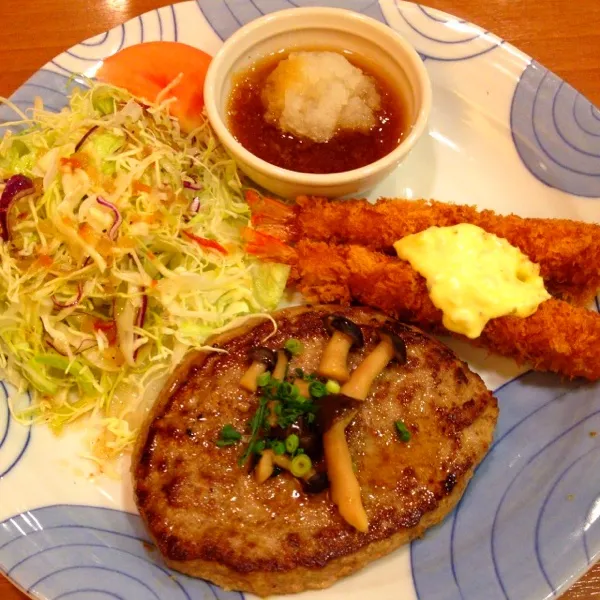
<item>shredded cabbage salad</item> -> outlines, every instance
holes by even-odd
[[[288,266],[258,262],[243,251],[239,230],[250,220],[237,168],[216,139],[208,124],[186,135],[168,112],[169,101],[149,105],[121,89],[89,82],[91,87],[72,91],[69,106],[57,114],[46,111],[38,100],[30,116],[21,113],[22,122],[6,124],[26,126],[17,133],[7,131],[0,144],[0,208],[7,217],[0,246],[0,366],[19,392],[31,391],[32,404],[12,403],[13,414],[20,420],[46,423],[56,432],[85,414],[95,417],[92,455],[99,460],[116,457],[130,446],[145,415],[171,370],[190,348],[201,348],[208,335],[237,317],[273,310],[282,296],[289,271]],[[22,192],[10,197],[16,183]]]

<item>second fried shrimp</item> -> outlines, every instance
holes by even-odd
[[[291,282],[310,302],[347,304],[357,302],[376,308],[400,320],[412,323],[431,332],[448,333],[442,326],[442,312],[434,306],[429,296],[425,281],[407,262],[355,245],[339,245],[301,240],[293,250],[281,242],[259,233],[260,238],[256,238],[250,243],[254,254],[293,265]],[[561,300],[551,299],[542,303],[534,314],[526,318],[507,316],[490,320],[479,338],[470,341],[521,363],[530,363],[536,370],[556,372],[570,378],[583,377],[592,380],[600,379],[600,314],[572,306]],[[248,240],[256,234],[249,231]]]

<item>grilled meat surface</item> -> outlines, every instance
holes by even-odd
[[[274,330],[271,321],[254,320],[211,341],[228,354],[197,352],[187,358],[167,384],[140,434],[132,467],[137,506],[166,562],[176,570],[209,580],[225,588],[247,591],[263,596],[323,588],[413,539],[444,518],[460,499],[471,476],[490,446],[498,414],[497,402],[479,378],[444,345],[419,330],[362,307],[317,306],[288,309],[273,314],[279,326],[275,335],[262,342]],[[244,391],[238,384],[248,365],[248,350],[261,345],[276,349],[293,337],[304,343],[304,352],[292,358],[290,369],[301,367],[307,374],[315,371],[329,337],[322,318],[332,312],[344,315],[361,326],[366,345],[350,353],[351,370],[378,344],[377,330],[384,324],[406,342],[408,361],[403,365],[392,362],[374,382],[370,393],[346,434],[369,523],[369,531],[361,534],[344,521],[326,492],[305,494],[299,482],[286,471],[258,485],[247,467],[237,466],[243,445],[220,448],[216,445],[222,427],[229,423],[242,432],[258,405],[257,395]],[[412,433],[409,442],[400,441],[394,422],[402,421]]]

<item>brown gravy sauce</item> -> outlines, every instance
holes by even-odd
[[[399,90],[368,62],[355,54],[347,51],[341,52],[347,60],[375,80],[381,99],[380,109],[375,112],[376,124],[368,133],[357,131],[339,131],[327,142],[321,143],[285,132],[264,119],[265,108],[261,96],[266,80],[281,61],[286,58],[291,51],[268,56],[255,64],[247,70],[237,75],[229,101],[227,113],[228,127],[238,142],[254,155],[276,166],[297,172],[321,174],[329,174],[347,171],[365,166],[383,157],[397,147],[409,129],[406,102]]]

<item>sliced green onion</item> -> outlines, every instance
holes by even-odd
[[[300,454],[293,458],[291,464],[291,470],[292,474],[296,477],[302,477],[310,471],[312,467],[312,462],[308,455],[304,454]]]
[[[320,398],[327,395],[327,390],[325,384],[319,381],[314,381],[309,384],[309,391],[311,396],[315,398]]]
[[[260,455],[264,450],[266,446],[266,444],[265,440],[261,440],[254,442],[251,447],[251,451],[255,454]]]
[[[298,340],[294,338],[290,338],[285,342],[284,347],[287,350],[293,355],[297,355],[301,354],[304,348],[303,344]]]
[[[284,399],[288,398],[292,395],[292,391],[294,386],[289,382],[283,381],[278,387],[277,392],[278,397]]]
[[[241,466],[245,463],[248,458],[255,449],[254,447],[258,438],[260,430],[264,427],[267,415],[267,400],[264,398],[260,398],[259,406],[256,412],[248,424],[251,430],[251,434],[249,443],[245,451],[238,460],[238,464]],[[263,450],[264,448],[264,440],[263,443]]]
[[[340,384],[337,382],[333,380],[330,379],[326,382],[325,387],[328,393],[333,394],[337,394],[340,392],[341,388]]]
[[[227,424],[221,429],[220,436],[216,443],[217,446],[220,447],[230,446],[235,444],[240,441],[242,436],[240,432],[235,429],[231,424]]]
[[[263,387],[267,386],[270,382],[271,378],[271,374],[268,372],[266,372],[257,377],[257,383],[258,387]]]
[[[286,445],[282,442],[278,440],[271,442],[270,446],[273,451],[276,455],[283,455],[286,450]]]
[[[404,421],[396,421],[395,426],[399,437],[401,441],[406,442],[410,441],[411,437],[411,433],[403,422]]]
[[[285,449],[287,453],[292,454],[298,449],[299,445],[299,437],[295,434],[290,434],[285,440]]]

